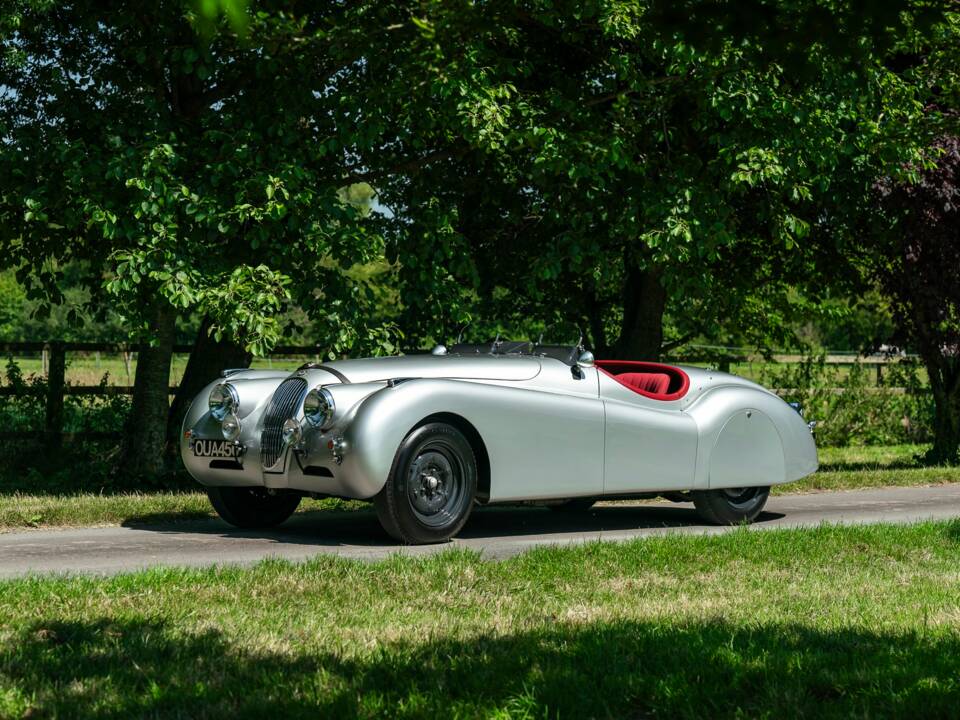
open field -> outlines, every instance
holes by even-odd
[[[136,369],[136,358],[131,359],[128,367],[121,356],[104,354],[99,357],[95,354],[85,353],[83,354],[68,354],[67,359],[66,380],[69,384],[80,385],[97,385],[107,375],[107,384],[122,386],[132,385]],[[252,364],[253,368],[294,370],[306,361],[317,361],[316,357],[278,357],[274,358],[256,358]],[[25,379],[44,376],[41,358],[37,357],[14,358]],[[170,379],[171,385],[178,385],[186,367],[189,356],[185,354],[175,354],[172,361]]]
[[[199,492],[144,492],[140,493],[90,492],[66,493],[61,485],[48,492],[39,492],[27,482],[13,483],[0,484],[0,532],[32,527],[58,527],[114,525],[126,523],[173,522],[214,516],[205,494]],[[876,487],[933,485],[960,482],[960,468],[918,466],[914,458],[926,449],[922,445],[901,445],[884,447],[830,448],[821,450],[821,470],[809,479],[774,489],[776,494]],[[353,510],[366,507],[365,503],[334,500],[305,500],[301,505],[300,512]]]
[[[323,556],[301,565],[269,560],[251,569],[158,570],[106,579],[29,579],[0,583],[0,717],[254,717],[264,715],[291,717],[851,717],[954,717],[960,698],[960,528],[956,522],[907,526],[836,527],[757,533],[738,531],[724,536],[651,538],[640,542],[538,550],[498,563],[463,552],[366,564]]]

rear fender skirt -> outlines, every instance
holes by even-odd
[[[740,386],[722,386],[707,391],[685,410],[697,423],[700,438],[695,476],[695,489],[782,484],[800,479],[815,472],[818,466],[817,454],[812,435],[803,418],[777,396],[764,390]]]

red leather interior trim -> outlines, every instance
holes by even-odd
[[[623,373],[616,376],[618,381],[633,388],[641,390],[657,395],[667,394],[670,383],[670,376],[664,373]]]
[[[680,399],[687,393],[690,383],[689,378],[683,370],[674,366],[657,363],[637,361],[603,360],[597,360],[594,365],[602,372],[642,396],[657,400],[668,401]],[[647,379],[643,380],[632,376],[641,375],[666,375],[669,380],[667,388],[661,392],[653,392],[642,388],[650,387],[656,380]]]

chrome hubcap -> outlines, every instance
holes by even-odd
[[[420,454],[411,466],[408,488],[412,505],[417,512],[424,515],[435,515],[444,509],[450,497],[453,484],[454,471],[449,459],[438,451],[429,450]]]
[[[407,492],[411,508],[419,521],[429,526],[441,527],[460,514],[465,496],[463,472],[460,462],[455,453],[449,452],[447,446],[436,443],[431,443],[422,449],[411,464],[408,475]]]

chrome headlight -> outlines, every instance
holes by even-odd
[[[308,392],[304,399],[303,410],[305,418],[314,426],[322,428],[329,426],[335,411],[335,401],[330,391],[323,387],[319,387]]]
[[[223,421],[227,415],[236,410],[239,406],[239,397],[237,391],[234,386],[229,383],[221,383],[214,387],[210,393],[208,400],[208,404],[211,415],[217,420]]]
[[[241,431],[241,424],[239,419],[235,414],[231,413],[224,418],[221,424],[221,428],[224,439],[231,441],[237,440],[239,438]]]

